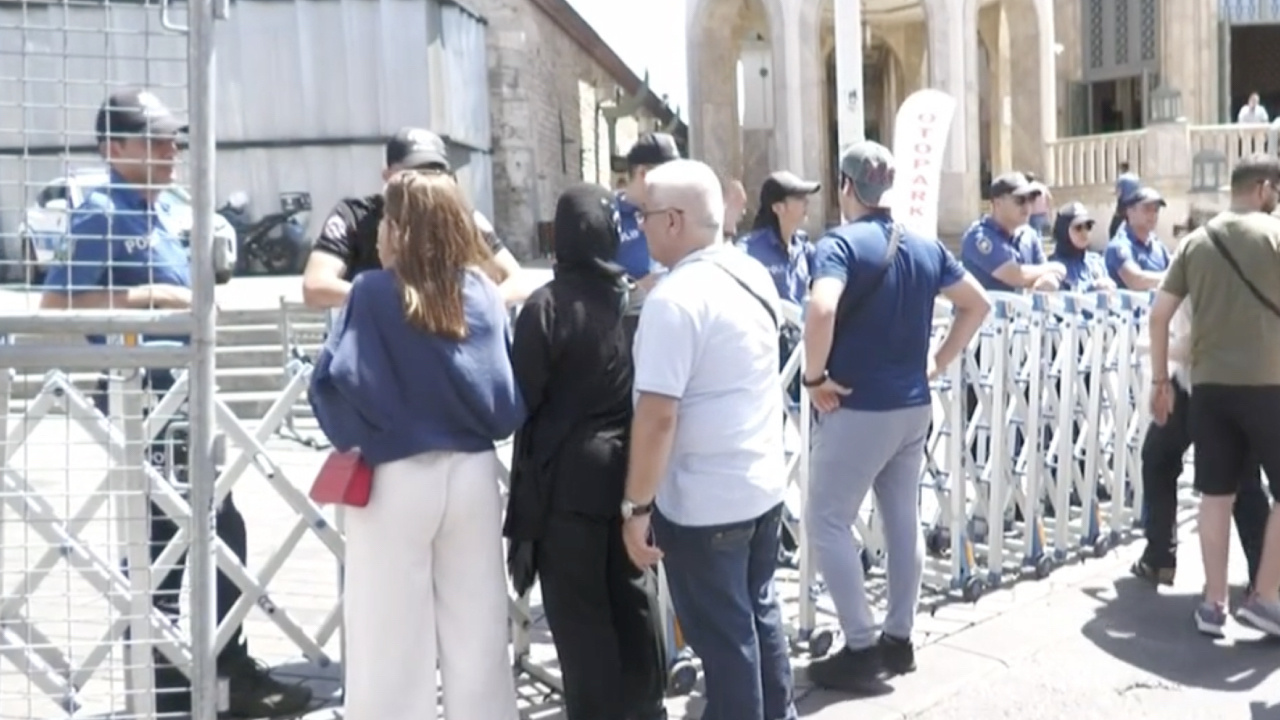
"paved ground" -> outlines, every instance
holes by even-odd
[[[852,700],[812,690],[805,681],[803,657],[796,657],[801,716],[829,720],[1013,718],[1040,720],[1092,718],[1220,720],[1280,717],[1280,682],[1270,678],[1280,662],[1280,644],[1260,640],[1255,632],[1233,627],[1229,641],[1213,643],[1194,635],[1189,619],[1201,581],[1194,541],[1182,547],[1182,573],[1175,588],[1158,593],[1129,579],[1126,571],[1137,546],[1122,547],[1105,558],[1065,566],[1044,581],[1024,581],[986,596],[975,604],[949,604],[919,618],[919,672],[891,683],[893,692],[874,699]],[[93,521],[68,536],[59,534],[59,523],[39,520],[40,511],[66,518],[81,508],[103,480],[104,452],[61,415],[44,421],[5,466],[10,472],[0,487],[0,627],[0,648],[9,647],[0,658],[0,719],[9,720],[68,717],[32,678],[39,673],[19,670],[25,658],[13,650],[18,640],[64,654],[72,667],[96,666],[79,680],[82,717],[119,711],[126,695],[121,651],[117,645],[100,645],[108,623],[122,616],[86,578],[99,558],[98,574],[112,571],[120,551],[121,490]],[[303,658],[302,646],[314,641],[333,660],[341,657],[337,639],[325,626],[337,598],[337,564],[313,530],[294,531],[299,515],[272,486],[260,469],[249,468],[236,486],[236,498],[249,523],[252,574],[264,575],[278,547],[301,536],[287,563],[267,582],[268,596],[249,609],[247,625],[254,652],[289,675],[306,678],[329,707],[316,710],[314,718],[339,718],[335,664],[324,667]],[[321,454],[276,438],[266,445],[278,467],[276,481],[305,492]],[[296,279],[239,280],[220,294],[239,307],[273,304],[280,295],[296,293]],[[527,718],[563,718],[546,692],[528,681],[522,685]],[[674,718],[697,718],[701,703],[696,693],[669,702]],[[50,555],[48,578],[19,589],[22,578]],[[555,667],[543,630],[538,628],[533,658]],[[287,617],[306,638],[296,643],[281,629]],[[796,584],[784,573],[782,588],[793,611]],[[19,486],[19,478],[27,481],[42,501]],[[1242,580],[1243,564],[1237,557],[1235,579]],[[21,594],[26,604],[3,605]],[[39,633],[16,622],[27,619]]]

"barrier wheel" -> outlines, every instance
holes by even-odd
[[[1108,538],[1104,536],[1094,541],[1092,548],[1092,553],[1095,558],[1102,558],[1107,555],[1111,548],[1111,544]]]
[[[819,659],[825,657],[830,651],[834,643],[835,635],[831,629],[819,629],[814,631],[809,641],[809,654],[812,659]]]
[[[1036,560],[1034,567],[1034,575],[1036,579],[1045,579],[1054,571],[1054,564],[1051,557],[1043,555]]]
[[[686,696],[695,689],[699,675],[696,665],[691,660],[680,660],[670,667],[667,684],[667,688],[669,696]]]
[[[965,582],[963,589],[963,599],[968,602],[976,602],[984,593],[986,589],[986,584],[980,577],[970,577]]]

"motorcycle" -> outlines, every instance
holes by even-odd
[[[226,202],[217,212],[235,228],[239,244],[236,260],[236,275],[250,275],[256,266],[261,267],[265,274],[276,275],[299,273],[305,260],[309,244],[306,234],[306,225],[297,217],[311,210],[312,202],[310,192],[286,192],[279,194],[280,210],[255,220],[251,218],[248,194],[240,191],[231,194]]]

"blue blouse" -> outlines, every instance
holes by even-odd
[[[1052,260],[1062,263],[1065,267],[1067,272],[1060,285],[1060,290],[1074,292],[1091,292],[1099,290],[1099,283],[1108,278],[1108,274],[1104,257],[1101,253],[1094,251],[1085,251],[1081,256],[1066,258],[1055,255]]]

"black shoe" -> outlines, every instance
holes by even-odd
[[[914,649],[910,640],[897,638],[886,634],[882,634],[878,643],[882,665],[887,672],[893,675],[904,675],[915,671],[917,667],[914,656]]]
[[[312,694],[310,689],[300,684],[284,683],[272,677],[269,668],[259,661],[247,659],[221,670],[229,682],[229,708],[226,716],[233,718],[285,718],[303,715],[310,709]]]
[[[810,664],[808,670],[809,679],[816,687],[862,696],[883,694],[888,689],[881,678],[882,668],[878,646],[857,650],[853,650],[845,646],[836,652]]]
[[[1176,573],[1176,567],[1158,567],[1141,558],[1132,565],[1130,570],[1133,575],[1154,585],[1160,585],[1173,586]]]

